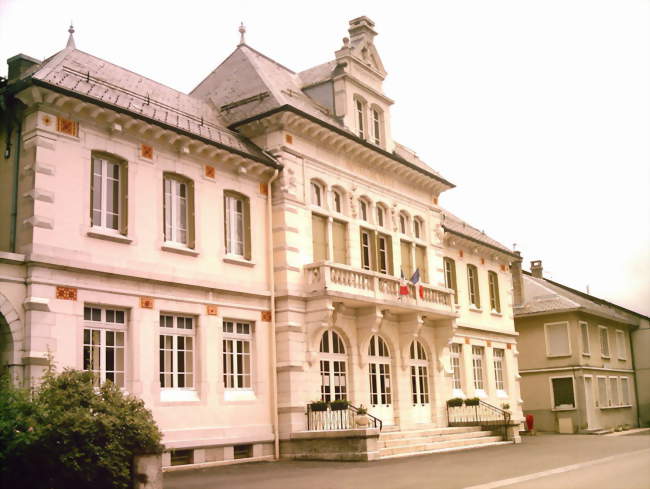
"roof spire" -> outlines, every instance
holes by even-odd
[[[241,22],[239,28],[240,37],[240,41],[239,45],[241,45],[245,44],[245,37],[246,29],[243,23],[244,22]]]
[[[75,43],[73,35],[75,31],[72,22],[72,20],[70,26],[68,30],[69,34],[69,37],[67,43],[66,48],[69,48],[76,49]]]

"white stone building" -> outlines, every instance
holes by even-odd
[[[21,54],[9,59],[9,77],[2,87],[0,190],[0,358],[19,382],[36,382],[51,355],[58,366],[90,369],[145,400],[165,434],[165,466],[271,458],[276,455],[307,456],[305,443],[318,443],[305,413],[311,401],[346,399],[382,421],[384,432],[428,429],[428,435],[460,436],[461,431],[432,431],[448,427],[447,399],[476,396],[498,408],[508,402],[514,420],[521,417],[510,266],[521,267],[519,256],[438,206],[440,194],[454,186],[391,137],[390,100],[381,89],[386,73],[373,43],[374,23],[362,16],[350,22],[349,34],[333,60],[297,74],[249,47],[243,40],[188,96],[76,49],[71,34],[68,47],[42,62]],[[397,454],[371,430],[339,431],[338,437],[359,437],[359,459]],[[399,276],[411,277],[418,271],[420,282],[406,285]],[[333,458],[356,458],[339,452]]]

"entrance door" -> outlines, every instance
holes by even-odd
[[[412,342],[410,349],[410,371],[412,411],[412,418],[415,423],[430,423],[431,419],[431,410],[429,400],[429,386],[427,356],[422,344],[417,340]]]
[[[597,420],[598,418],[595,407],[593,392],[593,385],[591,376],[584,376],[585,406],[585,413],[587,424],[587,429],[591,430],[601,428]]]
[[[321,400],[330,402],[336,400],[347,399],[346,364],[346,357],[344,344],[340,336],[335,331],[326,331],[321,338],[320,351]]]
[[[369,359],[369,366],[370,414],[382,420],[384,425],[391,425],[394,423],[393,418],[393,412],[391,382],[391,376],[390,353],[386,344],[382,338],[378,336],[372,336],[368,351]]]

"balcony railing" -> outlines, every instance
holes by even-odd
[[[506,410],[497,407],[483,401],[480,399],[476,405],[471,405],[453,406],[447,405],[448,423],[449,427],[468,426],[472,426],[479,425],[484,427],[497,428],[502,428],[503,432],[504,440],[508,441],[507,428],[511,420],[511,414]]]
[[[400,279],[371,271],[358,269],[347,265],[320,262],[306,265],[305,268],[308,292],[315,293],[324,292],[345,293],[366,298],[378,302],[392,302],[396,305],[401,305],[413,307],[422,307],[448,313],[453,313],[454,309],[452,297],[453,292],[448,289],[422,284],[408,284],[408,294],[400,295]]]
[[[349,404],[343,409],[332,409],[333,405],[328,404],[324,406],[320,403],[309,403],[306,410],[308,431],[320,431],[343,430],[356,428],[355,418],[359,408]],[[383,424],[379,418],[366,413],[369,421],[368,427],[378,428],[380,432]],[[316,409],[319,404],[320,408]]]

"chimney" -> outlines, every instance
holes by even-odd
[[[533,260],[535,261],[531,261],[531,263],[530,267],[532,276],[536,278],[543,278],[543,272],[542,261],[540,260]]]
[[[523,305],[524,301],[523,275],[522,272],[522,260],[521,253],[518,251],[513,252],[518,256],[512,262],[510,266],[511,273],[512,277],[513,289],[513,307],[519,307]]]
[[[7,60],[8,68],[8,81],[11,82],[16,80],[20,78],[31,68],[36,65],[40,65],[41,61],[23,54],[19,54],[12,57]]]
[[[372,42],[372,39],[378,34],[373,30],[375,23],[365,16],[362,16],[349,21],[349,33],[350,39],[353,45],[356,45],[358,41],[366,40]]]

